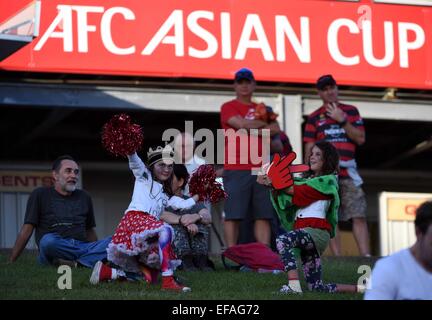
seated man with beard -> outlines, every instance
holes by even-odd
[[[91,268],[100,260],[106,259],[107,255],[106,249],[112,237],[98,241],[94,230],[95,221],[91,197],[86,191],[77,189],[79,170],[77,162],[71,156],[65,155],[55,159],[52,168],[52,174],[54,181],[54,187],[39,187],[32,192],[28,200],[24,222],[13,249],[9,261],[14,263],[21,254],[32,234],[35,229],[35,238],[39,251],[39,263],[44,264],[66,264],[72,266],[80,265]]]

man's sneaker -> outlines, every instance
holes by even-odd
[[[280,288],[279,293],[284,294],[302,294],[302,292],[296,291],[293,289],[288,285],[283,285],[281,289]]]
[[[78,266],[78,265],[77,261],[63,259],[59,258],[55,258],[52,263],[56,266],[66,265],[72,268],[77,268]]]
[[[92,272],[90,279],[90,283],[94,285],[95,285],[102,281],[107,281],[113,279],[113,269],[107,266],[100,261],[98,261],[95,265]]]
[[[162,279],[162,290],[168,290],[180,292],[190,292],[191,290],[191,288],[180,284],[177,282],[176,281],[173,276],[163,276]]]

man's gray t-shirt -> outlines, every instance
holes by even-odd
[[[52,187],[41,187],[36,189],[32,192],[28,201],[26,211],[24,223],[33,225],[36,229],[35,235],[35,239],[38,246],[41,238],[48,233],[57,233],[64,238],[72,238],[77,240],[86,241],[86,230],[90,229],[95,227],[95,221],[92,202],[88,193],[82,190],[76,190],[69,196],[64,196],[59,193]]]

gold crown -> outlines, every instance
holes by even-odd
[[[152,157],[157,154],[162,154],[163,156],[163,158],[172,158],[174,155],[172,147],[169,145],[164,146],[166,147],[158,146],[154,149],[153,149],[150,147],[147,153],[147,157],[150,159]]]

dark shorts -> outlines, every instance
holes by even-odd
[[[224,208],[226,220],[242,220],[248,217],[252,218],[254,220],[271,220],[276,216],[270,198],[270,193],[268,188],[256,182],[257,176],[251,174],[251,171],[247,170],[225,170],[223,180],[224,188],[228,195]]]
[[[352,179],[340,179],[339,182],[341,206],[341,209],[339,213],[339,221],[347,221],[353,218],[366,218],[366,209],[367,207],[365,194],[361,187],[362,186],[355,186]]]

